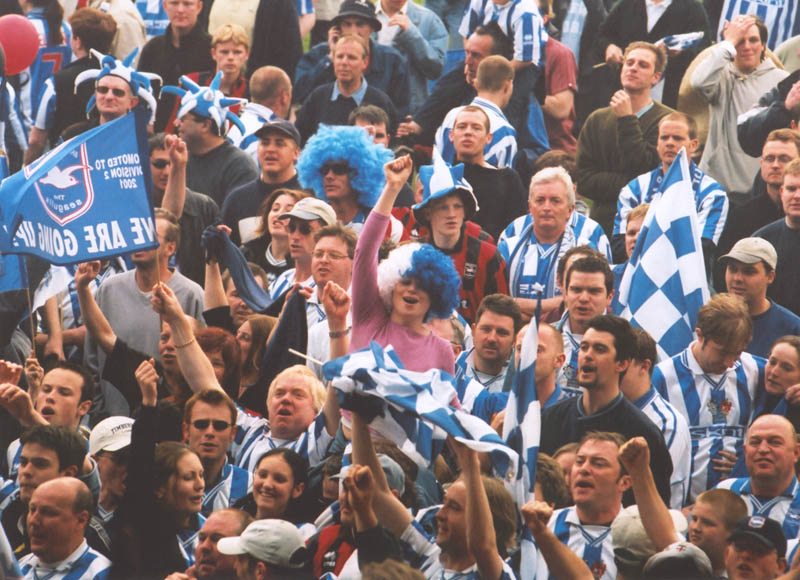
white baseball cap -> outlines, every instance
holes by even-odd
[[[307,552],[302,535],[295,525],[284,520],[276,519],[265,519],[252,522],[240,536],[221,538],[217,544],[217,549],[220,553],[230,555],[248,554],[256,559],[267,563],[286,568],[302,568],[306,561]]]
[[[132,428],[134,422],[132,418],[121,416],[112,416],[98,423],[92,430],[89,439],[89,452],[91,456],[102,451],[114,452],[130,445],[131,441]]]

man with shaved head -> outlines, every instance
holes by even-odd
[[[213,511],[206,520],[198,533],[198,540],[194,556],[194,564],[184,572],[176,572],[168,576],[165,580],[236,580],[236,573],[234,568],[236,557],[219,553],[217,546],[219,540],[226,537],[239,536],[253,520],[252,516],[241,510],[233,508],[225,508]]]
[[[104,577],[111,564],[106,557],[89,547],[84,537],[85,529],[94,507],[93,499],[87,486],[79,480],[71,477],[57,477],[38,486],[31,497],[27,520],[27,527],[32,553],[20,559],[20,569],[26,579],[36,579],[61,580],[65,578],[72,580],[92,580]]]
[[[717,487],[731,490],[740,495],[748,505],[749,515],[759,515],[773,519],[781,523],[786,537],[795,538],[800,530],[800,486],[794,472],[794,466],[800,456],[800,446],[797,442],[796,432],[792,424],[783,416],[770,414],[761,416],[752,423],[748,430],[744,443],[745,462],[749,477],[728,479],[720,483]]]

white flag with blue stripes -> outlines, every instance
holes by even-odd
[[[503,438],[509,446],[517,452],[520,458],[520,463],[516,479],[510,480],[510,490],[518,508],[533,500],[536,478],[536,469],[541,431],[540,403],[537,395],[535,381],[535,367],[538,344],[538,330],[537,317],[533,318],[523,340],[519,366],[514,377],[505,413],[503,429]],[[537,559],[536,548],[528,526],[523,526],[520,547],[521,551],[520,578],[533,578]]]
[[[348,410],[355,406],[369,424],[370,428],[396,443],[400,449],[421,465],[429,466],[442,449],[448,434],[478,452],[488,453],[499,477],[515,478],[518,470],[518,456],[485,421],[462,410],[451,407],[448,403],[457,398],[453,377],[439,369],[431,369],[423,373],[405,370],[391,345],[385,349],[373,341],[370,346],[329,362],[323,366],[324,378],[331,381],[338,394],[341,408]],[[351,395],[362,395],[357,400]]]
[[[660,360],[673,356],[685,349],[693,339],[698,309],[709,300],[709,296],[690,171],[684,148],[672,163],[660,186],[661,198],[651,204],[646,215],[633,252],[623,274],[619,290],[619,301],[622,308],[621,316],[650,333],[657,342]]]
[[[705,34],[703,31],[669,35],[655,42],[655,45],[662,44],[669,50],[682,51],[698,45],[702,40]]]

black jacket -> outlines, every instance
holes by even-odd
[[[745,120],[738,123],[737,130],[737,136],[741,147],[747,154],[756,157],[761,157],[763,147],[767,137],[772,130],[790,127],[791,120],[796,120],[798,116],[793,116],[784,106],[786,96],[796,82],[800,81],[800,68],[778,83],[778,85],[760,97],[759,102],[750,110],[759,109],[754,114],[747,116]]]

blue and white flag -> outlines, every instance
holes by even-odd
[[[673,161],[660,186],[661,197],[651,205],[646,215],[634,250],[623,274],[619,290],[619,302],[622,309],[621,316],[650,333],[657,343],[660,360],[673,356],[685,349],[693,339],[698,310],[709,298],[692,183],[685,148]]]
[[[438,369],[432,369],[423,373],[405,370],[391,345],[385,349],[373,341],[368,347],[326,363],[322,369],[325,380],[330,380],[337,391],[342,409],[351,409],[352,394],[363,396],[361,402],[370,407],[369,417],[360,403],[357,408],[372,429],[393,442],[420,465],[429,466],[442,449],[448,434],[478,452],[488,453],[499,477],[515,478],[518,466],[518,457],[486,422],[462,410],[453,408],[448,403],[457,397],[452,376]]]
[[[770,50],[774,50],[785,41],[800,35],[800,0],[724,0],[720,15],[717,33],[717,38],[722,41],[722,34],[725,24],[732,21],[737,15],[749,15],[758,16],[764,23],[767,29],[767,43]]]
[[[146,128],[148,112],[137,109],[132,113],[94,128],[62,144],[30,165],[4,180],[0,186],[0,251],[5,253],[33,254],[55,264],[64,265],[110,257],[157,247],[150,190],[151,182]]]
[[[700,31],[680,34],[669,35],[655,42],[656,45],[661,44],[670,50],[683,51],[698,45],[702,40],[704,36],[704,32]]]
[[[535,384],[535,367],[538,345],[538,317],[533,318],[523,339],[519,367],[514,376],[505,413],[503,429],[503,438],[509,446],[517,452],[520,458],[519,469],[515,480],[507,479],[510,491],[519,510],[526,502],[534,500],[537,462],[541,431],[541,411]],[[530,530],[527,526],[523,526],[520,544],[521,553],[520,570],[520,578],[534,578],[537,559],[536,548]]]

